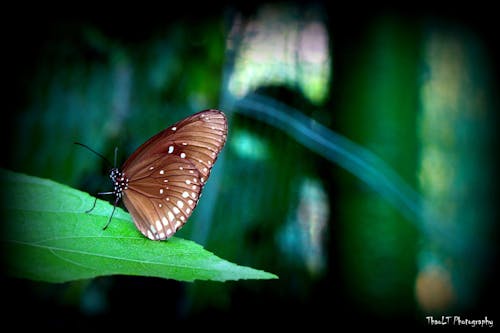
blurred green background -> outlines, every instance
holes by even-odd
[[[89,328],[104,322],[119,327],[135,323],[194,324],[202,322],[224,325],[234,321],[288,325],[391,324],[428,326],[425,316],[460,315],[468,319],[499,318],[492,305],[497,294],[497,206],[496,199],[498,76],[496,41],[487,9],[473,11],[421,10],[414,12],[389,8],[346,9],[320,2],[256,3],[243,6],[223,2],[193,10],[187,6],[169,11],[107,15],[43,16],[16,25],[6,41],[7,120],[2,123],[2,137],[10,147],[1,167],[62,182],[90,193],[111,190],[106,163],[72,143],[76,140],[92,147],[112,160],[115,146],[119,148],[119,165],[145,140],[176,121],[202,109],[219,108],[229,116],[229,136],[193,217],[176,236],[196,241],[223,258],[277,274],[279,281],[200,282],[186,283],[148,278],[116,276],[56,285],[2,278],[5,291],[15,290],[15,297],[9,298],[9,310],[30,313],[41,326]]]

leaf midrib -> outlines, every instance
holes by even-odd
[[[144,264],[153,264],[167,267],[171,267],[188,269],[205,270],[203,271],[213,272],[213,267],[212,269],[199,266],[193,266],[174,264],[169,264],[158,262],[142,260],[126,258],[127,257],[119,257],[89,252],[78,250],[73,250],[51,246],[43,245],[35,245],[31,243],[21,241],[11,240],[6,240],[6,242],[14,243],[30,247],[36,247],[46,249],[50,251],[56,251],[72,253],[82,255],[86,255],[90,256],[116,260],[121,261]]]

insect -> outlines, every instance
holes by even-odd
[[[109,225],[115,209],[121,198],[131,215],[136,226],[141,233],[152,240],[164,240],[169,238],[185,224],[197,205],[203,188],[208,179],[211,170],[226,141],[228,128],[226,116],[221,111],[210,109],[194,114],[176,123],[152,137],[143,144],[128,158],[120,169],[115,166],[111,170],[109,175],[114,185],[114,190],[109,192],[100,192],[99,195],[111,194],[115,196],[113,211],[104,229]]]

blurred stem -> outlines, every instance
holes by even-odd
[[[432,223],[443,218],[436,211],[423,210],[424,204],[428,207],[433,206],[423,201],[423,197],[402,179],[395,171],[376,155],[359,145],[336,133],[306,116],[301,112],[269,97],[256,94],[251,94],[242,99],[235,101],[235,109],[239,112],[256,118],[284,131],[301,144],[332,162],[339,165],[360,179],[396,207],[408,220],[412,222],[423,235],[438,240],[444,250],[452,252],[461,253],[465,250],[463,244],[455,237],[456,233],[450,232],[449,228],[445,230],[440,227],[441,223]]]

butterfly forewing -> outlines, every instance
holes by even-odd
[[[122,170],[134,174],[139,168],[136,161],[144,160],[145,157],[151,156],[157,153],[166,153],[180,156],[182,153],[181,149],[196,149],[193,147],[200,147],[206,154],[216,158],[217,154],[225,144],[227,132],[227,121],[225,116],[222,112],[215,110],[206,110],[195,114],[167,128],[151,138],[138,148],[127,160],[123,165]],[[216,152],[215,156],[209,152]],[[188,159],[190,157],[186,154]]]
[[[127,185],[123,190],[123,200],[139,230],[150,239],[160,240],[169,238],[184,225],[196,206],[202,191],[203,187],[218,156],[225,143],[227,134],[227,122],[223,113],[216,110],[206,110],[191,116],[173,125],[154,136],[136,150],[123,165],[122,172],[127,181]]]

